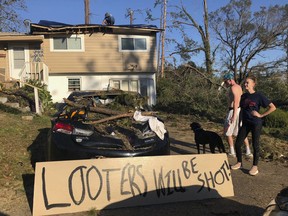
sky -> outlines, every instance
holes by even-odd
[[[46,20],[57,21],[69,24],[84,24],[85,19],[84,14],[84,0],[26,0],[27,10],[26,12],[21,12],[21,17],[24,19],[30,19],[33,23],[37,23],[41,20]],[[91,15],[90,20],[90,24],[101,24],[105,13],[109,12],[114,15],[117,24],[121,25],[125,24],[129,24],[129,18],[124,18],[128,7],[134,10],[141,9],[151,8],[155,17],[159,17],[160,11],[160,7],[154,8],[154,4],[155,0],[90,0],[90,11]],[[202,0],[182,0],[184,6],[197,18],[202,19],[203,12]],[[267,6],[277,4],[282,4],[288,3],[288,0],[252,0],[254,10],[259,8],[261,4]],[[213,11],[229,3],[229,0],[207,0],[208,10]],[[145,14],[135,13],[135,24],[148,24],[145,21]],[[181,1],[179,0],[168,0],[169,5],[179,5]],[[159,21],[155,21],[153,24],[159,25]],[[168,10],[173,10],[173,7],[168,7]]]
[[[84,0],[26,0],[27,10],[25,11],[20,11],[20,15],[22,19],[29,19],[33,23],[37,23],[41,20],[47,20],[60,22],[70,24],[85,24]],[[160,18],[160,7],[153,8],[155,0],[90,0],[90,24],[101,24],[105,13],[108,12],[112,14],[115,18],[115,25],[122,25],[129,24],[130,21],[128,17],[125,17],[128,8],[135,10],[144,10],[148,8],[152,9],[153,16],[156,18]],[[182,0],[182,2],[185,7],[196,20],[199,24],[202,23],[203,17],[203,0]],[[282,5],[287,4],[288,0],[252,0],[252,10],[259,10],[261,6],[268,6],[277,4]],[[207,0],[208,11],[211,12],[229,3],[230,0]],[[160,28],[159,20],[148,23],[145,20],[145,13],[134,12],[134,24],[153,24]],[[173,11],[172,5],[180,5],[181,0],[168,0],[168,11]],[[167,32],[167,37],[178,37],[178,34],[174,32]],[[166,47],[167,52],[173,51],[173,47]]]

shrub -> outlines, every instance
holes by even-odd
[[[28,80],[27,83],[39,88],[40,89],[38,92],[42,107],[44,111],[44,112],[48,112],[52,107],[53,109],[52,97],[49,91],[46,90],[46,88],[47,86],[43,84],[39,81],[35,80]],[[31,87],[26,85],[21,89],[26,92],[27,96],[32,100],[34,101],[34,89]]]
[[[277,110],[265,117],[265,125],[266,127],[277,128],[287,128],[288,126],[288,113],[286,111],[282,111],[284,110],[278,108]]]
[[[19,109],[8,106],[4,104],[0,103],[0,110],[1,110],[8,113],[14,114],[18,114],[22,113]]]

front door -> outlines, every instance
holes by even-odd
[[[22,71],[23,73],[25,72],[26,74],[26,70],[25,67],[29,61],[29,53],[28,46],[27,44],[24,44],[20,45],[10,45],[9,48],[10,73],[10,77],[16,79],[20,79]]]

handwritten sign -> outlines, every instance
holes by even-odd
[[[145,205],[211,198],[234,196],[233,186],[228,162],[226,154],[207,154],[203,155],[178,155],[126,158],[119,158],[99,159],[51,162],[36,163],[33,211],[33,216],[86,211],[93,209],[114,208]]]

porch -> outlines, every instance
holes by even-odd
[[[48,67],[44,62],[25,62],[19,73],[19,76],[20,86],[24,84],[29,80],[36,80],[41,82],[42,84],[47,85],[48,85],[49,68]]]

